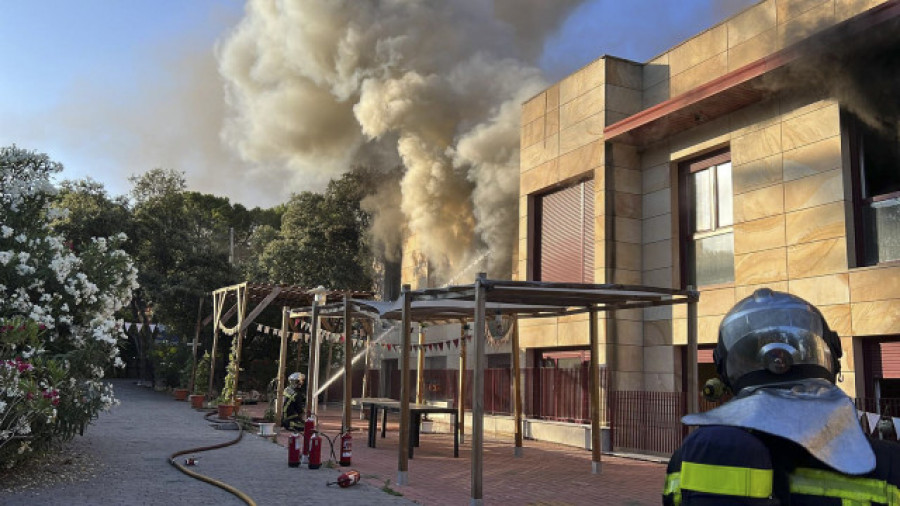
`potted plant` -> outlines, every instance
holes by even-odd
[[[205,400],[209,378],[211,359],[209,352],[206,351],[197,366],[194,376],[193,387],[194,393],[190,395],[190,400],[192,408],[199,409],[203,408],[203,404]]]
[[[237,367],[238,369],[237,358],[237,338],[233,339],[223,387],[220,395],[218,401],[219,419],[227,418],[233,415],[235,411],[236,384]]]

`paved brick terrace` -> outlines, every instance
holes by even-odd
[[[544,505],[660,505],[660,496],[665,474],[665,465],[661,463],[604,455],[601,475],[591,475],[591,454],[587,450],[556,444],[525,440],[522,457],[514,457],[514,439],[485,438],[483,488],[485,504]],[[464,505],[469,503],[471,484],[470,464],[471,450],[469,437],[460,446],[460,458],[452,458],[453,439],[451,434],[423,434],[413,459],[409,461],[409,485],[396,486],[398,463],[398,414],[390,415],[386,438],[377,437],[376,448],[366,446],[367,420],[361,420],[359,411],[353,411],[353,469],[359,470],[366,482],[381,487],[387,484],[406,498],[427,505]],[[329,405],[323,410],[320,405],[320,429],[332,439],[339,431],[341,422],[341,406]],[[264,411],[265,405],[245,406],[245,414],[259,415]],[[279,431],[278,441],[285,446],[288,432]]]

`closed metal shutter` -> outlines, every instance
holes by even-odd
[[[541,209],[540,236],[540,263],[539,280],[556,282],[592,283],[594,266],[594,240],[593,236],[594,210],[593,180],[589,180],[543,196],[540,200]]]
[[[707,348],[698,348],[697,353],[697,360],[698,364],[713,364],[714,362],[713,354],[714,350],[714,347]]]
[[[863,373],[866,397],[875,397],[875,379],[900,379],[900,339],[894,337],[889,340],[870,338],[865,339],[862,344],[863,358]]]
[[[900,341],[891,341],[889,342],[883,342],[879,343],[880,361],[880,377],[887,379],[896,379],[900,378]]]

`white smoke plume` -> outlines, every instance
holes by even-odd
[[[381,226],[401,212],[402,222],[393,226],[415,235],[438,278],[446,279],[487,247],[492,250],[488,272],[494,276],[509,275],[517,224],[519,117],[522,102],[547,86],[535,64],[547,36],[555,30],[578,1],[506,0],[294,0],[249,0],[243,19],[218,49],[220,73],[226,80],[226,94],[231,111],[222,136],[247,162],[263,165],[283,164],[299,175],[294,180],[319,181],[339,175],[355,163],[390,169],[396,164],[385,152],[395,153],[404,167],[399,202],[368,200],[366,208],[380,210],[375,222]],[[395,247],[396,237],[386,232],[379,240],[388,251]]]

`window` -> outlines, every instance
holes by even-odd
[[[689,285],[700,286],[732,282],[734,278],[733,214],[730,152],[725,151],[683,164],[683,198],[687,204],[682,210],[682,223],[686,232],[682,247],[685,257],[683,277]]]
[[[587,180],[568,187],[532,198],[534,241],[532,247],[531,271],[529,279],[541,281],[557,282],[594,283],[594,191],[593,180]]]
[[[854,192],[853,196],[857,265],[873,265],[884,262],[900,260],[900,145],[895,132],[886,126],[876,128],[851,116],[848,121],[849,125],[851,164]]]

